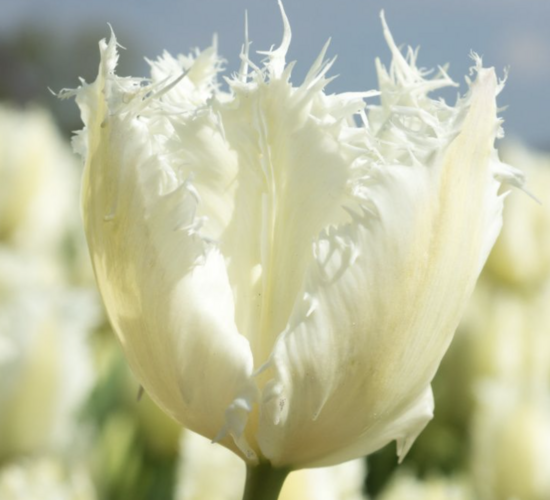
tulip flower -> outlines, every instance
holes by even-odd
[[[430,383],[450,342],[465,305],[500,228],[504,195],[499,192],[502,181],[521,184],[521,174],[500,162],[493,145],[500,128],[495,99],[503,84],[477,59],[469,92],[452,107],[428,94],[453,83],[443,70],[431,78],[416,66],[413,50],[405,57],[396,46],[384,22],[384,33],[394,59],[388,72],[378,61],[380,92],[326,94],[327,74],[334,60],[325,61],[326,45],[300,85],[291,84],[292,65],[285,62],[292,32],[283,11],[284,35],[280,47],[267,52],[263,67],[253,63],[245,41],[240,72],[226,79],[228,90],[223,90],[217,80],[222,64],[214,46],[200,53],[174,58],[166,53],[151,65],[151,79],[123,78],[115,74],[118,55],[115,37],[100,43],[101,59],[97,80],[65,95],[75,94],[85,126],[75,139],[75,147],[85,160],[82,200],[85,230],[99,288],[111,321],[138,381],[163,409],[186,427],[231,449],[252,466],[259,463],[281,469],[331,465],[368,454],[396,439],[401,458],[432,416],[433,402]],[[379,94],[381,104],[366,106],[365,100]]]

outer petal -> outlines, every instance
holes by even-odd
[[[222,427],[234,435],[247,458],[254,460],[255,454],[241,438],[242,421],[255,395],[255,385],[248,379],[254,365],[247,340],[239,334],[235,326],[233,301],[222,256],[198,235],[200,223],[195,216],[197,201],[192,185],[171,176],[172,170],[149,128],[159,125],[149,116],[140,118],[132,106],[138,109],[143,93],[138,82],[115,77],[116,51],[114,36],[108,45],[102,42],[100,73],[95,83],[82,88],[76,96],[86,125],[85,135],[80,138],[86,151],[86,163],[82,197],[85,227],[97,280],[112,324],[121,342],[128,360],[139,381],[165,411],[187,427],[211,438],[217,435]],[[222,442],[238,452],[236,445],[228,438]],[[227,423],[225,411],[229,408]]]
[[[308,272],[302,302],[297,304],[287,328],[275,346],[271,367],[273,378],[264,392],[259,433],[261,451],[276,465],[291,464],[300,466],[325,465],[371,453],[393,439],[398,439],[398,452],[402,457],[431,415],[429,384],[448,345],[482,266],[500,228],[502,199],[497,193],[499,184],[494,178],[494,158],[493,143],[498,126],[495,102],[498,86],[493,70],[478,69],[479,74],[468,99],[462,103],[455,120],[459,135],[424,164],[389,164],[372,173],[370,185],[364,186],[369,198],[362,214],[354,214],[352,223],[327,230],[314,245],[315,259]]]

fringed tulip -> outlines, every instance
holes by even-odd
[[[244,43],[240,72],[226,79],[229,88],[223,91],[217,79],[223,65],[214,48],[175,58],[166,53],[151,65],[151,79],[123,78],[115,74],[118,56],[115,37],[100,43],[101,59],[97,80],[74,91],[85,125],[74,142],[85,163],[82,199],[85,227],[97,281],[111,321],[137,379],[156,402],[183,425],[230,448],[250,464],[267,463],[284,469],[329,465],[369,454],[395,439],[402,458],[433,414],[431,381],[448,346],[481,269],[501,227],[502,181],[521,184],[521,174],[500,162],[493,145],[500,128],[495,98],[503,86],[476,56],[469,92],[452,107],[428,96],[431,92],[454,84],[443,70],[432,77],[415,65],[416,53],[410,50],[405,58],[396,46],[384,22],[384,33],[394,59],[388,72],[378,61],[380,92],[326,94],[327,74],[334,60],[325,61],[326,45],[300,85],[291,84],[292,65],[285,62],[292,33],[283,11],[284,35],[280,47],[267,52],[263,67],[253,64]],[[380,95],[380,104],[366,106],[365,99]]]

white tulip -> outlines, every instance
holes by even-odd
[[[401,55],[385,25],[384,32],[394,59],[388,73],[378,62],[381,104],[366,111],[365,99],[376,92],[327,95],[324,91],[332,61],[325,61],[326,46],[299,87],[289,82],[293,65],[284,63],[292,32],[283,13],[285,29],[281,47],[267,52],[263,68],[251,63],[246,42],[239,74],[227,79],[229,91],[221,91],[217,78],[221,65],[215,47],[188,57],[164,55],[152,64],[151,80],[118,77],[115,72],[118,57],[115,37],[100,43],[101,59],[97,80],[75,91],[85,126],[74,142],[85,161],[82,205],[86,232],[98,284],[110,318],[135,375],[148,393],[168,413],[191,430],[224,444],[251,464],[267,461],[274,466],[295,468],[337,464],[372,452],[396,439],[401,458],[432,416],[433,402],[430,383],[449,344],[480,271],[500,229],[503,195],[498,193],[503,179],[521,184],[521,175],[499,161],[493,144],[500,127],[494,99],[503,86],[477,57],[474,80],[467,95],[451,107],[427,94],[453,84],[443,70],[430,79],[415,64],[416,52]]]

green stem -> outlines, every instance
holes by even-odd
[[[268,463],[261,463],[256,466],[247,466],[246,482],[243,500],[277,500],[285,480],[290,470],[285,468],[274,468]]]

